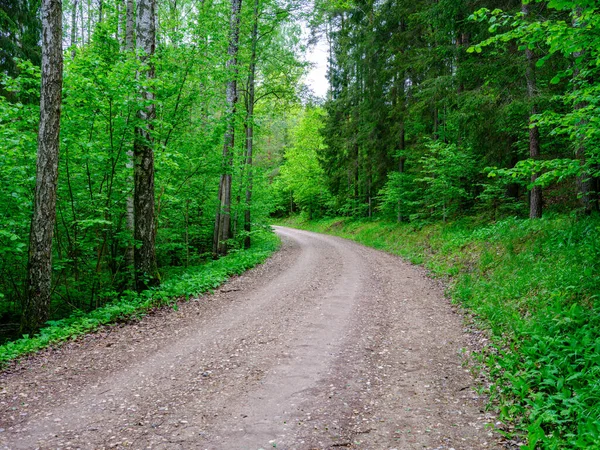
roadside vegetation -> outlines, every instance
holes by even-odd
[[[273,0],[196,2],[188,0],[167,3],[154,0],[54,1],[17,0],[0,4],[0,224],[0,346],[1,361],[163,303],[174,301],[168,299],[202,292],[264,257],[264,230],[273,207],[269,175],[278,166],[283,131],[278,117],[312,98],[301,81],[306,65],[302,60],[302,29],[295,24],[303,13],[295,0],[286,3]]]
[[[594,0],[228,0],[160,2],[156,0],[42,1],[17,0],[0,5],[0,332],[0,363],[113,321],[124,320],[181,297],[199,294],[264,259],[274,244],[260,232],[273,215],[282,220],[300,213],[308,222],[289,219],[290,223],[345,236],[398,254],[450,280],[450,294],[489,330],[493,346],[480,358],[493,379],[489,394],[504,420],[527,438],[528,448],[600,448],[600,366],[599,265],[600,254],[600,5]],[[307,42],[328,42],[327,99],[315,98],[304,83],[308,64],[300,58]]]
[[[425,265],[433,275],[448,278],[451,298],[469,311],[490,334],[491,346],[479,356],[492,381],[488,393],[508,432],[522,437],[529,449],[600,448],[600,267],[600,125],[600,37],[600,5],[595,1],[490,0],[384,1],[353,0],[348,2],[317,1],[315,10],[330,39],[329,97],[319,110],[308,110],[298,123],[275,182],[278,218],[291,224],[348,237]],[[318,160],[317,170],[306,170]]]
[[[185,268],[171,268],[165,275],[165,279],[159,288],[152,289],[141,292],[127,291],[119,295],[115,292],[105,305],[89,312],[79,311],[65,318],[51,321],[35,335],[26,335],[19,339],[0,345],[0,369],[8,362],[41,349],[57,344],[95,330],[102,326],[139,319],[154,309],[166,306],[176,309],[179,302],[186,301],[217,288],[231,277],[240,274],[265,261],[279,246],[279,240],[271,231],[264,230],[253,233],[254,245],[248,250],[234,250],[222,258],[199,265]]]
[[[487,393],[490,397],[490,406],[499,409],[499,419],[527,436],[528,448],[597,448],[600,437],[600,303],[600,218],[581,218],[565,215],[549,215],[541,220],[507,218],[494,223],[471,217],[449,222],[418,226],[381,221],[332,218],[310,221],[297,216],[282,220],[281,224],[340,236],[399,255],[416,264],[423,264],[433,275],[448,280],[448,293],[452,300],[472,313],[480,327],[490,332],[490,346],[479,357],[479,361],[489,373],[491,382]]]

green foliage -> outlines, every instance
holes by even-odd
[[[0,4],[0,46],[0,74],[16,75],[19,71],[18,60],[24,60],[37,66],[41,61],[41,51],[39,47],[39,42],[41,38],[41,21],[38,12],[41,2],[40,0],[3,0]],[[0,96],[5,91],[0,86]]]
[[[458,210],[462,202],[472,199],[473,195],[470,191],[470,181],[477,171],[473,161],[473,156],[469,149],[460,149],[455,145],[432,141],[427,144],[428,151],[420,160],[422,167],[420,177],[415,180],[424,184],[421,207],[428,211],[428,216],[435,218],[440,218],[445,221]]]
[[[201,3],[185,0],[170,4],[158,2],[157,50],[150,62],[154,67],[155,79],[135,76],[142,68],[134,52],[124,51],[124,15],[115,2],[102,2],[102,15],[98,14],[98,2],[78,2],[79,9],[74,44],[65,53],[57,211],[57,222],[54,234],[52,296],[49,314],[55,322],[78,311],[88,313],[132,289],[131,249],[136,245],[127,217],[127,202],[133,195],[133,168],[131,160],[135,127],[139,125],[138,110],[148,102],[138,96],[141,88],[155,92],[156,117],[152,123],[155,174],[156,252],[160,272],[167,274],[175,269],[202,265],[212,246],[226,117],[224,85],[230,75],[227,69],[228,30],[223,21],[230,11],[227,2]],[[255,116],[246,118],[247,88],[253,8],[249,2],[242,10],[238,79],[240,98],[235,119],[236,146],[233,152],[232,226],[235,236],[231,248],[239,248],[246,237],[244,211],[250,208],[252,229],[261,230],[274,207],[271,182],[270,136],[277,132],[271,118],[298,103],[299,82],[306,66],[299,60],[300,36],[292,3],[283,5],[271,0],[259,0],[260,13]],[[35,174],[40,81],[39,61],[3,46],[0,64],[13,64],[13,56],[22,56],[13,70],[1,70],[0,103],[0,285],[0,342],[19,337],[18,326],[24,300],[28,242]],[[39,0],[20,0],[10,8],[34,14],[25,18],[0,14],[0,25],[9,21],[23,32],[36,32],[24,22],[38,22]],[[248,119],[254,123],[254,168],[247,168],[243,137]],[[252,203],[247,206],[244,193],[252,181]],[[71,20],[64,20],[65,39],[70,42]],[[71,14],[74,2],[65,1],[65,17]],[[1,32],[0,40],[15,38],[12,27],[9,35]],[[3,60],[6,49],[10,54],[10,61]]]
[[[491,406],[498,409],[503,423],[512,423],[527,440],[529,449],[595,448],[599,440],[600,426],[600,386],[598,382],[600,363],[600,221],[597,217],[579,218],[566,215],[556,215],[535,221],[511,218],[493,223],[474,218],[467,218],[446,224],[436,223],[419,229],[409,224],[331,219],[308,223],[290,219],[286,224],[334,234],[398,254],[416,263],[423,263],[436,276],[446,277],[449,282],[452,299],[473,312],[479,325],[489,330],[492,344],[481,355],[492,381],[489,391]]]
[[[318,158],[319,152],[323,150],[325,146],[321,133],[325,116],[325,112],[319,107],[309,107],[299,112],[297,125],[290,130],[291,145],[286,149],[283,156],[284,160],[274,184],[275,191],[284,205],[290,195],[301,210],[306,212],[310,218],[322,215],[326,209],[330,196],[325,181],[324,172],[319,163]]]
[[[598,37],[598,5],[594,2],[529,2],[525,14],[522,2],[410,1],[347,2],[338,7],[317,2],[315,14],[327,29],[332,44],[330,73],[331,91],[325,106],[327,113],[324,132],[326,146],[319,154],[327,183],[335,201],[333,205],[338,214],[362,217],[372,214],[372,205],[390,215],[394,205],[412,204],[415,209],[405,208],[398,218],[408,215],[417,220],[434,220],[469,210],[493,209],[493,215],[518,212],[525,213],[527,208],[512,208],[515,199],[526,205],[533,175],[545,193],[563,189],[562,201],[545,202],[543,206],[570,211],[580,196],[587,212],[597,207],[599,147],[598,77],[600,44]],[[400,180],[395,173],[402,159],[414,181],[411,198],[399,203],[399,192],[392,192]],[[531,125],[539,131],[540,155],[529,161]],[[492,175],[503,177],[501,182],[487,177],[486,167],[493,168]],[[463,170],[462,179],[457,179],[452,166]],[[402,185],[403,193],[411,187]]]
[[[534,116],[536,125],[546,128],[551,136],[563,136],[569,140],[571,152],[564,153],[559,157],[544,161],[530,160],[522,161],[513,168],[495,170],[492,174],[523,179],[540,174],[536,184],[544,187],[576,177],[585,177],[595,176],[600,156],[597,150],[600,142],[600,130],[598,119],[600,112],[600,85],[597,81],[600,73],[600,37],[592,31],[600,26],[600,16],[598,2],[550,1],[548,5],[550,14],[533,22],[524,14],[484,8],[472,13],[471,20],[490,23],[492,33],[496,34],[469,48],[467,51],[480,53],[491,46],[501,47],[513,41],[519,44],[521,50],[541,50],[541,56],[537,62],[537,70],[542,70],[551,64],[549,84],[563,86],[553,100],[562,107],[555,109],[547,109]],[[570,64],[555,64],[562,59]],[[541,2],[531,1],[530,8]]]
[[[425,149],[417,167],[408,172],[391,172],[388,176],[388,181],[380,193],[378,199],[381,203],[379,209],[385,213],[388,218],[394,217],[401,221],[410,219],[414,221],[426,221],[432,219],[440,219],[444,221],[453,216],[475,199],[475,190],[471,182],[477,172],[477,167],[473,162],[473,152],[469,149],[458,148],[455,144],[446,144],[442,142],[428,140],[425,144]]]
[[[166,305],[176,307],[177,302],[182,299],[186,300],[217,288],[233,275],[238,275],[264,261],[279,247],[279,240],[272,232],[258,231],[253,234],[253,247],[249,250],[232,252],[219,260],[188,268],[184,271],[174,270],[168,274],[161,287],[138,294],[128,290],[119,296],[114,292],[107,304],[88,313],[80,311],[66,318],[51,321],[34,336],[27,336],[0,346],[0,365],[25,355],[93,331],[104,325],[136,319],[159,307]]]
[[[393,172],[388,175],[388,180],[379,193],[379,209],[386,218],[391,219],[398,219],[399,222],[407,219],[415,214],[419,207],[418,194],[416,188],[415,175],[408,173]]]

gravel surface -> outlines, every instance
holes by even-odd
[[[500,449],[499,439],[485,425],[494,419],[482,412],[483,404],[472,389],[474,381],[462,363],[461,350],[469,345],[460,315],[444,296],[442,287],[427,277],[423,269],[406,263],[397,257],[338,238],[276,226],[283,248],[264,264],[222,286],[217,292],[180,305],[178,310],[162,309],[135,323],[114,326],[29,358],[0,375],[0,449],[68,448],[243,449],[441,449]]]

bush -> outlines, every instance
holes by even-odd
[[[167,274],[167,279],[159,288],[146,291],[139,294],[129,291],[104,306],[86,314],[76,313],[65,319],[48,322],[46,327],[34,336],[27,336],[0,346],[0,364],[7,362],[49,346],[95,330],[101,326],[142,316],[154,308],[166,305],[176,306],[177,301],[207,292],[218,287],[234,275],[238,275],[264,261],[279,247],[279,239],[272,233],[263,232],[254,232],[252,249],[235,251],[222,258],[199,266],[188,268],[184,272]]]

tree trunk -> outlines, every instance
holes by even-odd
[[[149,104],[138,111],[139,124],[135,130],[134,153],[134,235],[136,243],[134,253],[136,290],[141,291],[157,284],[159,280],[157,270],[155,250],[155,199],[153,139],[151,134],[156,113],[153,94],[148,87],[141,87],[140,97]],[[154,78],[154,67],[150,59],[155,53],[155,21],[156,7],[155,0],[139,0],[137,14],[137,47],[140,52],[141,63],[147,64],[144,72],[137,75],[150,80]]]
[[[71,16],[70,44],[71,48],[71,58],[74,59],[76,54],[77,28],[77,12],[78,0],[73,0]]]
[[[126,0],[126,18],[125,41],[125,51],[133,51],[134,49],[134,0]]]
[[[134,49],[134,0],[125,0],[125,19],[126,23],[125,34],[125,52],[132,52]],[[134,203],[134,199],[132,195],[128,195],[126,199],[126,225],[131,239],[135,237]],[[133,150],[127,150],[127,158],[126,167],[128,175],[128,184],[132,187],[135,185],[134,180],[134,157]],[[125,262],[128,268],[134,268],[134,246],[132,242],[125,251]]]
[[[121,5],[120,1],[117,1],[115,7],[116,18],[117,26],[115,32],[115,40],[119,43],[119,47],[121,51],[123,48],[121,37],[122,33],[121,6]]]
[[[579,161],[581,171],[577,178],[578,193],[584,213],[588,215],[591,214],[593,207],[591,187],[592,189],[591,177],[586,168],[588,164],[586,153],[586,145],[584,135],[586,131],[581,131],[577,139],[575,151],[575,156]],[[580,72],[580,68],[575,61],[583,55],[583,51],[572,54],[574,59],[573,78],[576,86],[582,83]],[[576,7],[573,13],[573,27],[581,27],[585,24],[580,23],[582,11],[582,7]],[[573,108],[577,110],[585,108],[587,104],[584,102],[578,102]],[[581,120],[579,126],[584,129],[587,125],[587,120]]]
[[[537,114],[536,95],[536,85],[535,58],[531,49],[525,48],[527,62],[526,69],[526,77],[528,97],[531,104],[531,112],[529,120],[529,155],[531,159],[539,159],[540,155],[540,141],[539,128],[533,124],[532,116]],[[530,192],[530,219],[542,218],[542,190],[540,186],[534,186]],[[529,14],[529,8],[528,4],[522,4],[522,12],[525,17]],[[531,176],[531,183],[534,183],[540,175],[536,173]]]
[[[63,69],[62,36],[62,0],[43,0],[41,9],[42,23],[42,69],[40,104],[40,121],[38,133],[38,148],[36,170],[36,185],[30,235],[27,282],[27,296],[20,329],[24,332],[37,331],[48,319],[51,291],[52,267],[52,247],[53,233],[56,217],[56,193],[57,189],[60,122]]]
[[[92,22],[92,18],[91,20],[92,13],[92,9],[91,0],[87,0],[87,44],[89,45],[91,41],[91,37],[92,33],[91,34]]]
[[[79,6],[80,12],[79,10],[80,15],[81,31],[81,46],[85,45],[85,33],[86,27],[85,29],[84,12],[84,2],[85,1],[81,0],[79,2]]]
[[[398,206],[397,223],[401,223],[407,219],[402,215],[402,202],[400,198],[398,200]],[[405,173],[405,168],[406,158],[405,156],[401,156],[399,162],[399,173],[401,174]]]
[[[253,159],[254,116],[255,90],[256,58],[258,38],[259,0],[255,0],[254,5],[254,20],[251,41],[251,57],[249,70],[248,87],[247,115],[246,124],[246,163],[248,170],[248,181],[246,189],[246,198],[244,216],[244,229],[246,233],[244,241],[244,246],[247,250],[251,245],[251,238],[249,233],[251,232],[251,207],[253,183],[253,173],[252,169]]]
[[[189,211],[190,199],[186,199],[185,220],[185,237],[184,235],[185,241],[186,257],[186,261],[185,268],[189,267],[190,257],[189,234]]]
[[[240,15],[242,0],[232,0],[228,54],[229,58],[226,65],[230,79],[227,84],[226,96],[227,100],[227,111],[226,118],[227,122],[224,139],[223,154],[223,166],[219,189],[219,208],[216,215],[213,242],[213,255],[223,255],[227,253],[227,241],[230,237],[230,231],[231,189],[233,161],[233,154],[235,138],[235,116],[237,100],[237,90],[238,60]]]

